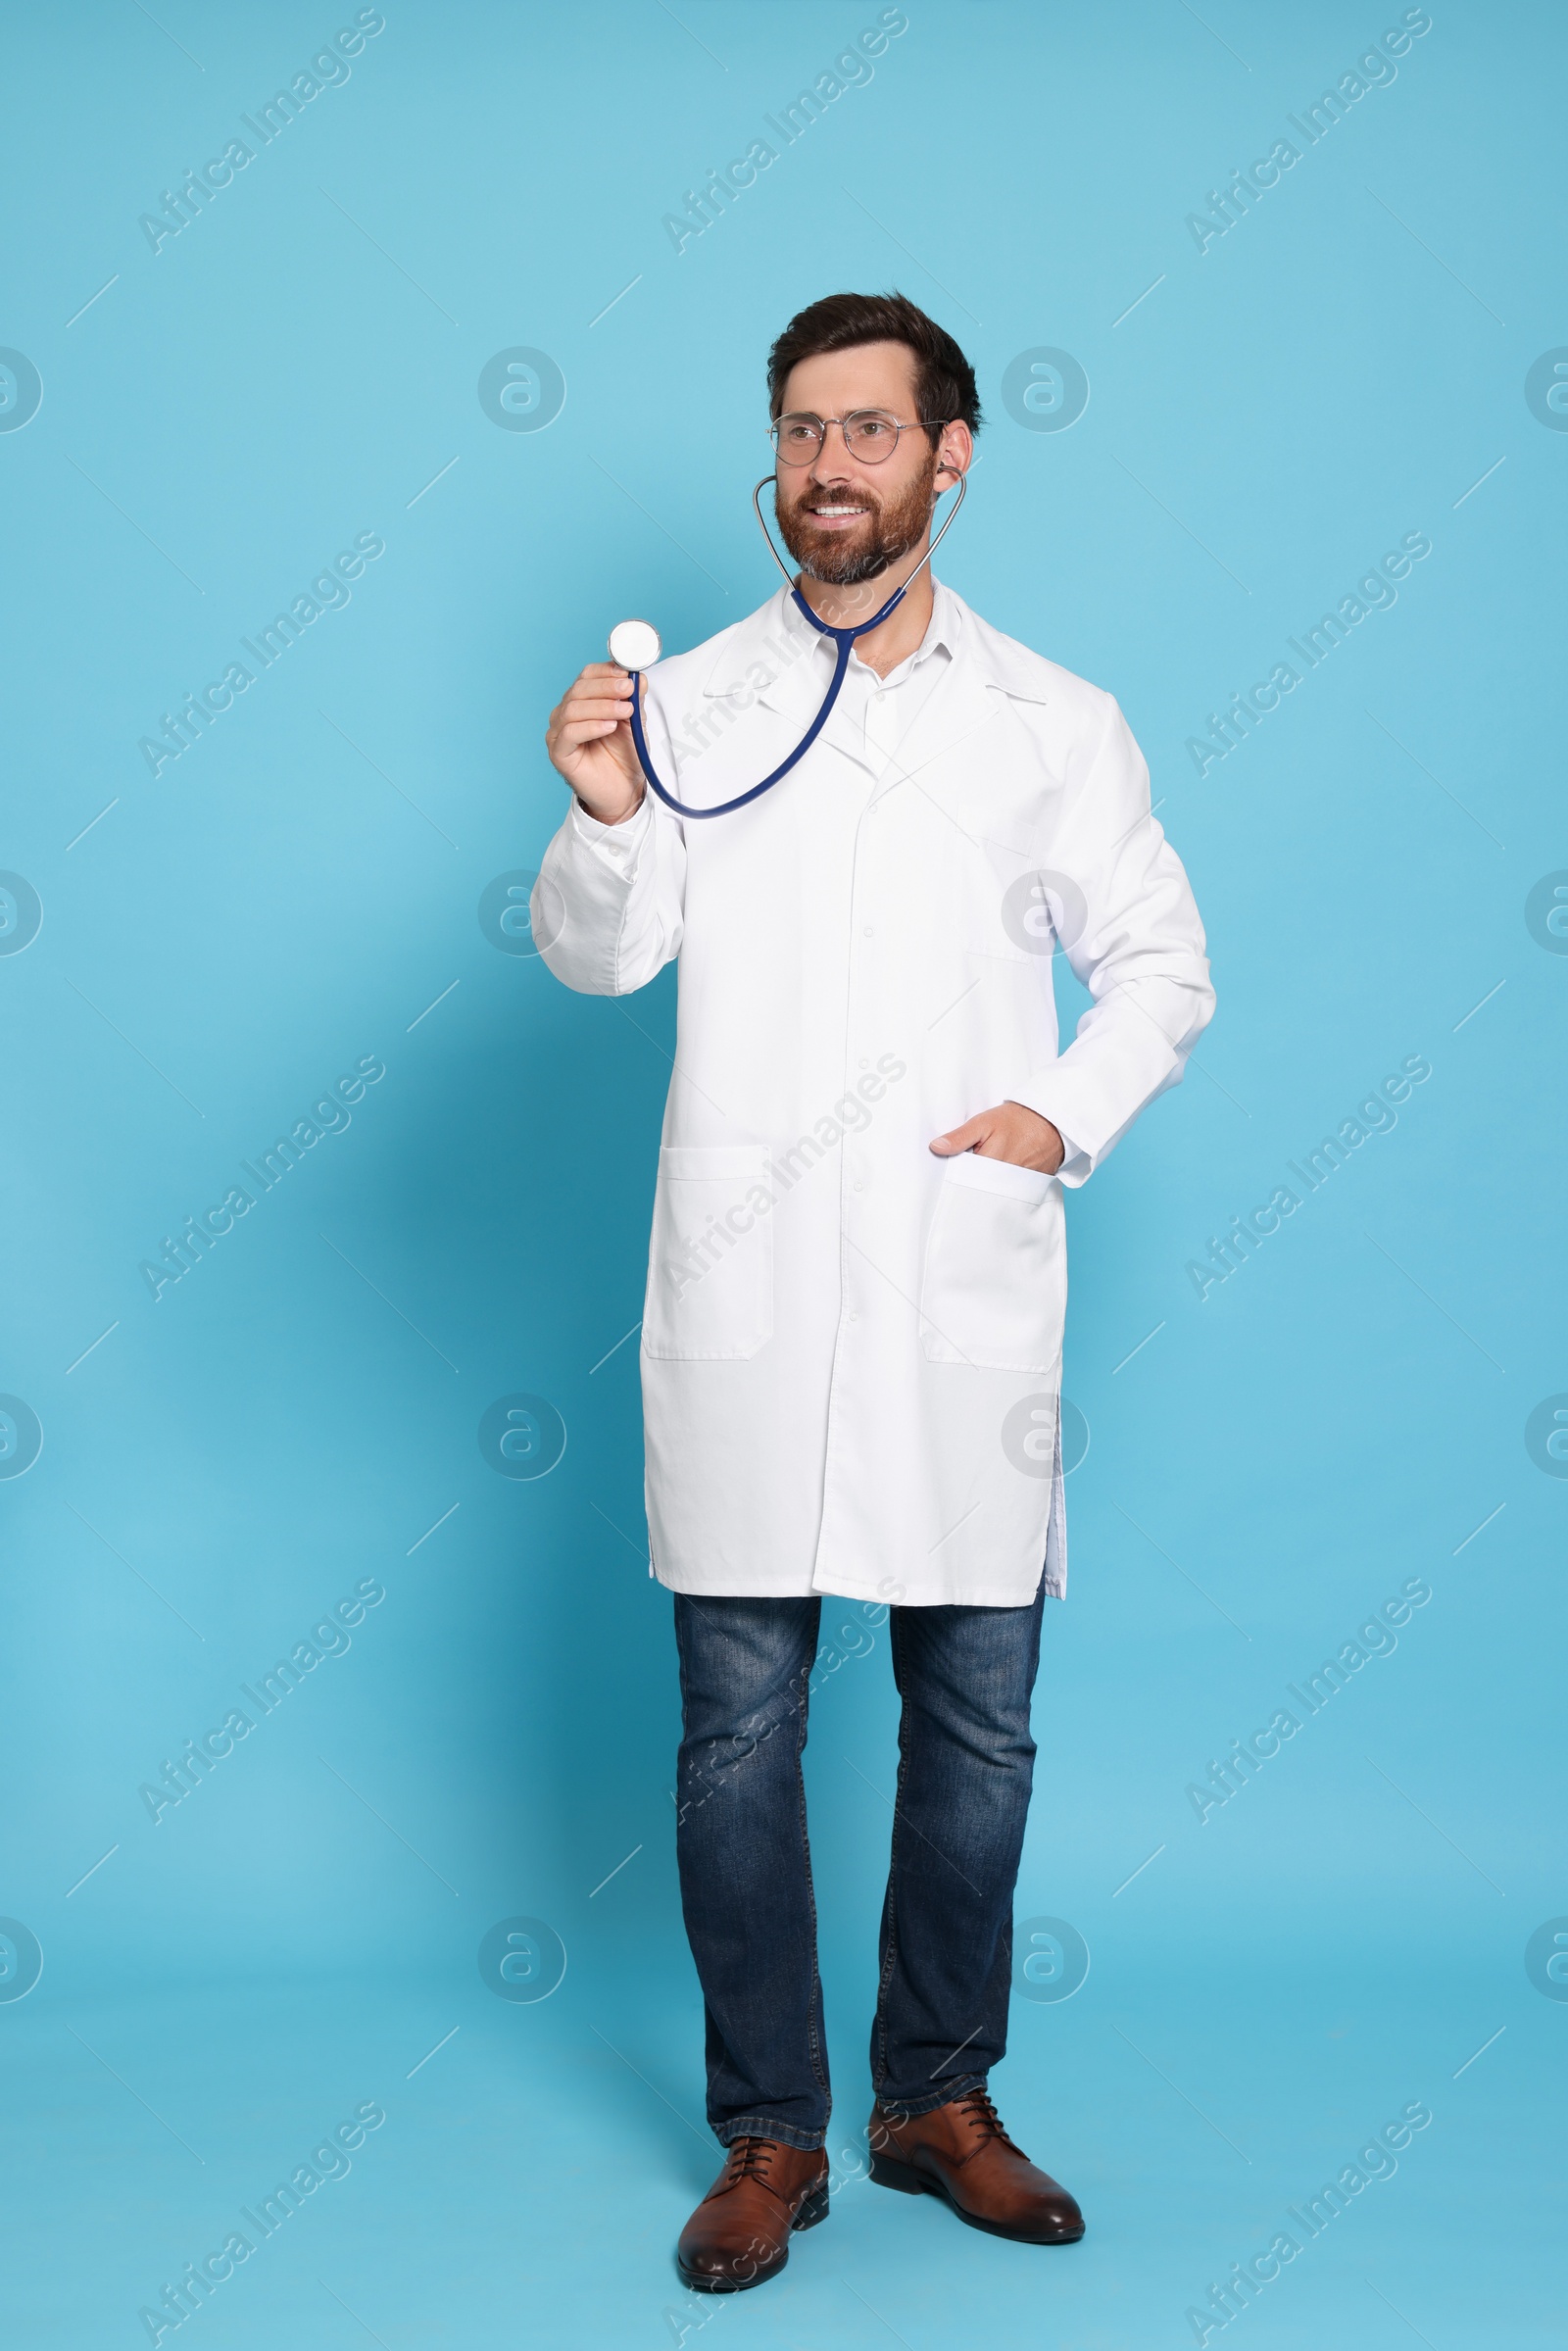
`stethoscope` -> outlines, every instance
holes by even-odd
[[[647,744],[641,710],[643,674],[662,655],[659,633],[646,620],[623,620],[612,630],[609,640],[610,657],[630,671],[633,691],[630,722],[636,751],[648,785],[670,809],[687,818],[710,818],[749,805],[781,781],[805,756],[820,734],[838,699],[856,639],[879,627],[901,604],[913,578],[930,563],[960,508],[967,490],[964,474],[957,477],[958,497],[933,543],[907,579],[870,619],[850,628],[835,628],[818,618],[801,592],[774,546],[760,508],[760,492],[777,477],[771,474],[758,482],[753,493],[754,510],[767,547],[791,590],[792,601],[813,629],[836,642],[835,668],[819,710],[798,747],[761,782],[718,807],[691,808],[677,801],[658,779]]]

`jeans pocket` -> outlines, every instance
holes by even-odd
[[[760,1144],[717,1147],[667,1147],[661,1149],[643,1329],[642,1352],[657,1360],[748,1360],[771,1339],[773,1322],[772,1194],[766,1179],[767,1150]]]
[[[920,1300],[922,1349],[929,1361],[1045,1374],[1053,1370],[1059,1358],[1065,1303],[1064,1220],[1061,1188],[1055,1177],[970,1152],[947,1159],[927,1241]]]

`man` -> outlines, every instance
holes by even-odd
[[[827,2213],[829,2090],[801,1760],[822,1593],[886,1604],[903,1720],[872,2064],[871,2178],[890,2187],[941,2195],[970,2226],[1039,2245],[1081,2236],[1078,2205],[1005,2134],[985,2087],[1005,2047],[1014,1886],[1035,1757],[1028,1718],[1046,1595],[1061,1596],[1066,1564],[1058,1402],[1065,1280],[1062,1190],[1084,1182],[1148,1102],[1174,1082],[1213,1007],[1202,931],[1182,866],[1151,814],[1147,768],[1113,700],[987,625],[922,565],[937,501],[968,469],[980,415],[973,371],[951,336],[905,298],[835,295],[801,312],[770,352],[776,518],[809,611],[830,627],[858,626],[908,581],[898,610],[855,645],[838,704],[813,746],[781,783],[733,814],[682,820],[645,792],[624,670],[590,663],[551,716],[548,755],[575,795],[534,890],[534,931],[551,970],[574,990],[626,994],[679,956],[677,1049],[662,1134],[641,1347],[652,1568],[672,1592],[683,1701],[677,1843],[685,1921],[706,2001],[709,2118],[728,2159],[677,2250],[689,2285],[729,2291],[778,2275],[795,2232]],[[648,754],[662,784],[686,807],[718,808],[774,770],[808,732],[831,678],[834,649],[782,590],[751,617],[660,666],[644,684]],[[1058,1054],[1050,958],[1058,943],[1095,1002]]]

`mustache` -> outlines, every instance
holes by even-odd
[[[859,488],[837,490],[831,487],[806,490],[793,505],[792,513],[803,517],[808,517],[818,508],[854,509],[875,515],[882,512],[882,502],[872,493]]]

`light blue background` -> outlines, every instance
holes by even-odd
[[[0,967],[9,1070],[2,1387],[40,1417],[42,1457],[1,1492],[7,1821],[0,1904],[43,1944],[41,1983],[1,2011],[17,2342],[77,2349],[146,2341],[136,2315],[364,2099],[387,2124],[191,2322],[217,2346],[687,2344],[1029,2343],[1097,2351],[1193,2341],[1184,2314],[1410,2100],[1435,2122],[1237,2324],[1253,2346],[1555,2342],[1562,2049],[1568,2015],[1526,1979],[1527,1936],[1568,1907],[1561,1832],[1562,1484],[1526,1452],[1527,1415],[1568,1384],[1561,1333],[1562,957],[1526,928],[1527,894],[1568,861],[1561,776],[1562,504],[1568,441],[1526,407],[1526,368],[1568,336],[1554,256],[1565,39],[1554,10],[1442,5],[1397,71],[1201,255],[1184,220],[1399,16],[1374,7],[909,5],[907,32],[678,257],[661,219],[817,74],[877,9],[613,0],[591,11],[388,1],[384,32],[156,256],[137,222],[354,13],[351,9],[5,9],[11,228],[1,338],[41,371],[42,408],[0,445],[7,521],[4,865],[40,894],[42,930]],[[1120,697],[1207,922],[1221,1010],[1189,1074],[1072,1203],[1067,1390],[1093,1434],[1070,1487],[1072,1597],[1047,1614],[1036,1803],[1016,1908],[1072,1922],[1094,1961],[1070,2002],[1016,2002],[1003,2115],[1088,2207],[1086,2243],[1054,2255],[998,2243],[853,2178],[895,1753],[886,1641],[823,1679],[808,1752],[844,2190],[778,2285],[729,2304],[682,2294],[668,2248],[718,2159],[702,2124],[701,2019],[673,1881],[670,1603],[646,1573],[634,1341],[674,980],[621,1004],[577,999],[480,932],[485,885],[537,861],[564,806],[541,747],[546,710],[623,612],[693,644],[772,592],[746,500],[764,465],[764,349],[794,309],[830,289],[897,285],[933,310],[973,357],[988,414],[970,498],[941,570],[990,620]],[[1434,552],[1263,726],[1200,781],[1183,743],[1409,530]],[[136,1269],[363,1054],[387,1065],[353,1115],[156,1305]],[[1183,1791],[1412,1576],[1432,1601],[1242,1794],[1200,1826]],[[1200,1302],[1183,1268],[1407,1055],[1432,1077],[1249,1264]],[[154,1827],[136,1791],[365,1577],[387,1597],[207,1783]],[[364,530],[386,554],[158,781],[137,743]],[[474,1963],[487,1928],[525,1912],[564,1939],[567,1977],[542,2005],[492,1998]],[[503,1480],[479,1454],[480,1413],[513,1391],[549,1398],[569,1440],[547,1479]],[[1000,397],[1007,362],[1040,344],[1072,352],[1093,389],[1070,431],[1023,430]],[[500,431],[475,394],[485,362],[519,344],[551,354],[568,389],[547,431]]]

